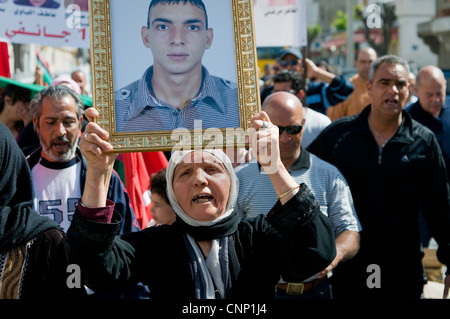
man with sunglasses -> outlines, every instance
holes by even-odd
[[[280,66],[281,70],[292,70],[301,73],[301,63],[302,55],[299,49],[297,48],[288,48],[281,51],[281,52],[278,59],[278,63]]]
[[[330,299],[331,295],[328,278],[328,274],[339,262],[352,258],[357,252],[359,248],[359,232],[361,228],[357,218],[350,189],[345,179],[336,167],[307,152],[301,145],[303,134],[303,128],[306,122],[304,116],[304,109],[300,100],[294,95],[288,92],[276,92],[266,97],[261,109],[266,112],[271,122],[279,127],[279,144],[281,159],[285,167],[298,183],[306,183],[319,203],[322,212],[329,217],[336,237],[337,258],[326,269],[302,283],[292,283],[280,282],[277,286],[277,298],[284,299]],[[262,212],[269,212],[277,202],[277,196],[270,182],[270,178],[255,160],[239,165],[235,170],[239,180],[239,189],[236,210],[243,218],[252,218]]]

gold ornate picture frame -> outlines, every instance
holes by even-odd
[[[231,5],[232,25],[232,38],[234,42],[234,54],[240,127],[219,128],[209,127],[197,129],[186,129],[180,128],[175,130],[118,132],[116,124],[116,108],[115,93],[119,88],[114,82],[113,56],[114,52],[112,41],[113,30],[119,30],[111,19],[111,5],[124,0],[89,0],[92,83],[93,105],[100,113],[97,123],[110,134],[110,142],[113,146],[115,152],[166,151],[177,149],[222,148],[239,148],[246,147],[245,137],[249,128],[251,118],[260,111],[260,98],[253,16],[252,0],[204,0],[209,6],[220,5]],[[129,21],[134,18],[121,10],[120,14],[124,21]],[[214,29],[219,27],[223,18],[214,22]],[[133,49],[129,47],[129,59],[133,60]],[[126,2],[130,7],[136,0]],[[147,7],[151,0],[147,0]],[[217,63],[221,63],[219,56]],[[115,61],[116,65],[121,61]]]

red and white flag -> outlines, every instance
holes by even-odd
[[[147,152],[125,153],[123,155],[123,159],[125,174],[125,183],[127,191],[130,197],[131,204],[135,212],[136,217],[142,229],[145,228],[152,218],[150,211],[151,204],[149,187],[150,185],[150,177],[152,173],[155,173],[161,169],[166,167],[168,162],[163,152]]]

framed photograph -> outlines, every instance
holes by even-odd
[[[253,16],[252,0],[193,0],[189,1],[141,0],[126,1],[118,0],[89,0],[93,105],[100,113],[97,123],[109,132],[115,152],[168,151],[178,149],[227,148],[246,147],[245,138],[252,117],[260,111],[260,98]]]

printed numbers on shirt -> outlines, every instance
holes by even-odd
[[[56,223],[61,224],[63,220],[63,216],[64,212],[57,207],[62,205],[60,200],[45,200],[43,201],[39,201],[39,214],[46,216],[54,220]],[[67,208],[68,220],[72,222],[73,215],[76,209],[76,206],[80,198],[69,198],[67,201]]]

